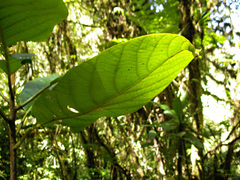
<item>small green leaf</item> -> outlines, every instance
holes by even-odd
[[[147,103],[164,89],[178,74],[193,59],[195,50],[191,43],[182,36],[171,34],[153,34],[136,38],[124,43],[119,44],[108,49],[92,59],[83,63],[67,72],[60,80],[58,84],[51,90],[45,91],[35,102],[32,109],[32,113],[36,116],[39,123],[48,122],[55,120],[61,120],[62,124],[71,126],[74,130],[80,130],[93,122],[98,118],[105,116],[110,117],[114,117],[133,112],[137,110]]]
[[[10,74],[12,74],[16,72],[23,64],[27,63],[26,60],[30,61],[31,63],[31,57],[35,56],[33,55],[35,54],[25,53],[20,53],[18,54],[14,54],[10,57],[9,58]],[[6,61],[4,60],[0,60],[0,67],[6,74],[7,72],[7,68]]]
[[[171,25],[167,27],[160,32],[163,33],[172,33],[176,34],[179,33],[180,29],[179,29],[178,25]]]
[[[34,55],[35,57],[35,54],[29,53],[19,53],[18,54],[14,54],[13,53],[12,58],[23,60],[21,59],[31,59]]]
[[[153,103],[157,104],[161,109],[166,110],[171,110],[169,106],[165,104],[160,104],[156,102]]]
[[[37,78],[32,81],[26,83],[23,90],[22,91],[19,96],[19,100],[21,104],[30,98],[43,88],[47,86],[53,82],[53,81],[55,82],[60,76],[58,74],[54,74],[46,77],[41,77]],[[29,109],[32,105],[36,99],[35,100],[31,102],[25,106],[24,107],[25,110]]]
[[[177,133],[168,133],[168,136],[171,137],[178,137],[182,138],[186,133],[187,132],[181,132]]]
[[[3,31],[3,36],[0,35],[0,42],[5,42],[7,46],[12,45],[19,41],[43,41],[47,39],[50,35],[54,26],[62,20],[67,17],[67,9],[65,5],[62,0],[4,0],[6,1],[1,1],[0,6],[0,28],[2,33]],[[5,38],[1,40],[1,37]]]
[[[165,110],[164,113],[165,114],[170,117],[177,119],[178,119],[178,116],[174,110]]]
[[[203,149],[203,143],[191,133],[187,133],[187,136],[186,140],[190,141],[195,147],[199,149]]]
[[[170,120],[172,121],[166,121],[161,123],[160,126],[161,128],[162,126],[162,131],[168,131],[173,130],[177,128],[178,128],[179,123],[177,122],[179,121],[174,121]]]
[[[185,132],[180,132],[175,134],[177,135],[175,136],[182,137],[187,133]]]
[[[6,73],[7,73],[7,69],[6,62],[5,60],[0,60],[0,68]]]
[[[147,147],[152,146],[154,145],[152,141],[151,142],[147,142],[142,144],[141,147],[143,148]]]
[[[181,99],[182,105],[184,109],[187,105],[188,96],[188,92],[186,91],[184,91],[180,99]]]
[[[150,130],[148,133],[149,139],[152,140],[155,136],[156,138],[157,133],[153,130]]]
[[[178,119],[182,120],[182,111],[184,107],[183,106],[181,101],[179,97],[175,97],[172,104],[172,107]]]

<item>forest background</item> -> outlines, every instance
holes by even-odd
[[[200,0],[196,1],[186,0],[142,0],[86,1],[64,0],[69,12],[68,18],[57,24],[47,42],[20,42],[11,48],[14,53],[31,53],[36,55],[30,59],[15,73],[14,86],[17,95],[21,93],[25,84],[31,80],[53,74],[63,74],[70,69],[91,58],[110,47],[139,36],[156,33],[175,33],[186,37],[199,50],[199,54],[178,76],[168,87],[149,103],[134,113],[115,118],[111,117],[100,118],[94,123],[79,132],[72,132],[69,127],[58,125],[54,128],[40,127],[29,133],[18,149],[17,168],[18,179],[180,179],[240,179],[239,127],[240,123],[240,30],[239,18],[240,14],[239,1]],[[10,170],[9,165],[9,141],[6,122],[0,117],[0,179],[9,179]],[[36,118],[22,110],[22,115],[16,123],[23,128],[17,133],[19,140],[26,133],[26,129],[36,124]],[[0,81],[1,111],[5,112],[8,105],[5,100],[7,95],[7,76],[1,72]]]

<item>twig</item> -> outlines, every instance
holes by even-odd
[[[14,149],[17,149],[23,142],[33,130],[38,128],[48,123],[50,123],[57,120],[54,120],[56,119],[48,121],[38,124],[37,124],[30,128],[25,131],[25,133],[19,141],[15,144]]]
[[[239,121],[232,129],[228,136],[225,140],[225,141],[229,140],[231,136],[238,127],[239,127],[240,123]]]
[[[21,123],[18,127],[16,133],[17,136],[18,134],[19,133],[21,128],[23,125],[26,119],[28,114],[31,110],[31,106],[26,112],[23,117]]]
[[[23,142],[28,136],[30,133],[31,132],[35,129],[41,126],[39,125],[41,124],[38,124],[34,126],[28,129],[27,129],[25,133],[19,141],[15,144],[14,149],[17,149]]]
[[[205,90],[203,90],[203,94],[208,95],[212,97],[217,101],[220,101],[231,104],[231,101],[223,99],[224,98],[219,98],[217,95],[213,94],[209,91]]]
[[[205,75],[209,77],[211,79],[218,84],[225,85],[226,83],[222,81],[216,79],[213,75],[208,72],[205,72]]]
[[[1,110],[0,108],[0,114],[4,120],[5,120],[8,124],[10,120],[6,117],[6,116]]]
[[[0,96],[7,102],[9,102],[8,98],[5,96],[0,92]]]

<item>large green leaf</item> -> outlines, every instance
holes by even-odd
[[[133,112],[143,106],[164,89],[193,58],[194,47],[188,40],[181,36],[170,34],[154,34],[140,37],[112,47],[108,49],[92,59],[83,63],[67,72],[53,89],[45,91],[37,100],[34,104],[31,112],[36,116],[39,123],[57,120],[61,120],[62,124],[71,126],[76,129],[80,129],[85,127],[100,117],[105,116],[117,116]]]
[[[4,34],[0,38],[0,42],[4,41],[2,38],[3,36],[5,42],[7,46],[14,44],[19,41],[43,41],[47,39],[50,35],[54,26],[63,19],[67,17],[67,9],[65,5],[62,0],[0,0],[0,32]]]

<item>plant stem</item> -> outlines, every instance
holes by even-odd
[[[41,126],[39,125],[41,124],[37,124],[37,125],[32,127],[28,129],[27,130],[22,138],[15,144],[14,149],[17,149],[23,142],[28,136],[30,132],[31,132],[35,129]]]
[[[15,148],[14,150],[14,147],[16,143],[16,134],[15,125],[15,121],[10,121],[9,124],[9,132],[10,148],[10,180],[16,180],[17,178],[17,171],[16,164],[17,152]]]
[[[24,123],[27,118],[28,113],[31,111],[31,106],[26,112],[24,115],[20,124],[16,129],[18,129],[16,131],[16,135],[18,135]]]
[[[9,89],[10,99],[9,103],[10,105],[10,109],[12,105],[13,107],[14,105],[15,99],[14,94],[15,94],[12,87],[11,75],[10,70],[10,65],[9,61],[8,48],[5,41],[4,36],[4,34],[2,30],[2,28],[0,25],[0,31],[2,43],[4,51],[4,55],[6,63],[7,68],[8,82]]]
[[[0,96],[7,102],[8,102],[10,101],[6,98],[8,97],[5,97],[0,91]]]
[[[5,41],[4,35],[1,25],[0,27],[0,38],[1,38],[4,51],[4,55],[6,63],[7,69],[8,80],[9,94],[10,98],[9,101],[9,105],[10,113],[9,120],[7,121],[9,125],[9,134],[10,152],[10,180],[16,180],[17,178],[16,164],[17,152],[15,148],[14,150],[14,147],[16,143],[16,135],[15,122],[16,118],[15,103],[15,95],[12,85],[10,69],[9,57],[8,52],[8,47]],[[2,113],[1,115],[3,115]]]
[[[40,124],[37,124],[33,126],[32,127],[27,129],[25,132],[24,136],[15,144],[14,149],[17,149],[23,142],[33,130],[38,128],[48,123],[50,123],[54,121],[57,121],[55,120],[49,120],[51,121],[44,122]]]
[[[9,122],[9,120],[6,116],[1,110],[0,108],[0,115],[8,124]]]

